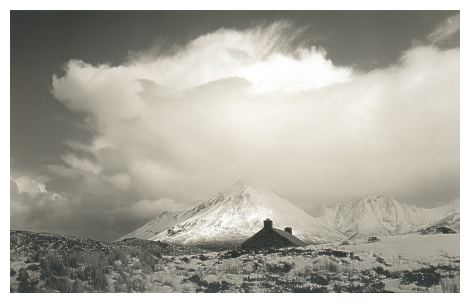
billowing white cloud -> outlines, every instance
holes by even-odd
[[[145,53],[129,62],[117,66],[99,65],[94,66],[78,60],[69,61],[63,77],[54,76],[52,92],[57,99],[74,111],[85,113],[96,136],[91,143],[67,141],[70,151],[62,157],[64,165],[50,165],[49,170],[56,178],[54,183],[71,181],[66,185],[68,202],[79,213],[112,229],[107,235],[117,237],[164,209],[181,207],[185,203],[205,198],[232,183],[241,176],[275,190],[310,211],[319,202],[334,202],[353,198],[369,192],[390,194],[409,201],[432,189],[438,192],[451,183],[458,187],[459,173],[459,49],[441,50],[431,46],[420,46],[405,52],[399,62],[387,68],[360,73],[350,68],[337,66],[327,58],[326,52],[318,48],[293,42],[298,36],[284,22],[269,26],[243,31],[223,29],[201,36],[171,54]]]
[[[112,67],[105,65],[95,67],[78,60],[71,60],[66,67],[67,75],[63,78],[54,77],[54,95],[63,100],[73,109],[86,110],[91,106],[102,113],[108,111],[107,104],[102,107],[95,102],[89,104],[93,99],[116,99],[114,114],[119,112],[122,117],[130,116],[141,111],[143,105],[136,96],[142,85],[136,80],[143,79],[160,86],[160,94],[175,94],[188,89],[223,79],[234,78],[245,78],[252,92],[263,93],[294,92],[324,87],[332,84],[349,81],[352,72],[350,68],[336,66],[327,58],[324,50],[313,46],[301,46],[289,50],[289,45],[296,36],[289,24],[282,22],[241,32],[233,30],[223,29],[197,38],[173,55],[147,54],[125,65]],[[81,93],[72,97],[68,95],[68,91],[78,89]],[[122,89],[115,90],[116,85]],[[125,98],[127,102],[119,102]],[[105,92],[105,96],[99,95]]]

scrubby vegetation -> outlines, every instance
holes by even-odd
[[[115,242],[103,242],[53,234],[11,231],[11,253],[10,286],[12,292],[120,292],[145,291],[144,275],[149,275],[155,271],[155,267],[163,253],[177,255],[188,252],[186,248],[157,242],[132,239]],[[206,252],[204,250],[191,248],[189,252]]]
[[[437,263],[422,259],[405,259],[399,256],[389,257],[376,254],[349,250],[353,245],[310,246],[305,248],[271,249],[253,251],[243,250],[232,250],[212,252],[196,248],[191,248],[135,239],[113,242],[102,242],[57,235],[12,231],[11,236],[11,253],[10,286],[12,292],[398,292],[458,292],[460,288],[459,275],[459,258],[442,255]]]

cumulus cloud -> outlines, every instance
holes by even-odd
[[[45,184],[28,176],[20,176],[16,178],[10,178],[11,212],[11,217],[15,219],[11,221],[11,229],[19,228],[34,229],[39,224],[55,213],[58,205],[65,202],[63,197],[60,194],[46,190]]]
[[[57,99],[73,111],[85,113],[96,135],[90,143],[69,141],[70,151],[62,157],[63,165],[49,165],[48,170],[54,177],[47,184],[67,198],[74,211],[83,214],[82,220],[71,220],[76,224],[88,224],[112,230],[95,237],[116,238],[165,209],[178,208],[199,199],[204,199],[234,182],[241,176],[281,193],[307,210],[311,210],[319,203],[330,203],[350,199],[369,192],[385,193],[416,203],[432,188],[436,199],[449,183],[458,185],[459,175],[459,49],[441,50],[432,46],[421,46],[408,50],[394,66],[361,74],[348,67],[336,66],[322,49],[296,42],[296,31],[283,22],[243,31],[223,29],[199,37],[173,53],[145,53],[119,66],[93,65],[77,60],[68,61],[63,77],[54,76],[52,92]],[[99,224],[87,221],[100,220]]]
[[[80,236],[87,237],[112,240],[132,229],[136,228],[164,210],[181,208],[182,206],[171,199],[163,198],[156,200],[142,200],[135,203],[137,196],[133,195],[125,181],[121,180],[121,175],[110,183],[107,176],[93,175],[89,172],[79,175],[65,174],[66,180],[55,179],[61,175],[61,171],[69,168],[57,166],[50,170],[52,179],[47,182],[47,186],[39,180],[37,176],[22,175],[16,178],[10,178],[11,214],[11,229],[22,229],[39,231],[68,233]],[[62,193],[56,192],[54,188],[61,188]],[[57,183],[66,181],[63,185],[57,186]]]

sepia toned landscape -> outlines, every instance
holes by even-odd
[[[243,11],[132,10],[110,11],[10,10],[10,293],[448,293],[461,293],[460,156],[460,10],[263,10]]]

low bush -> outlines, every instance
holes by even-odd
[[[90,269],[90,282],[93,287],[97,290],[102,291],[106,290],[108,287],[108,283],[102,267],[96,266],[91,266]]]
[[[330,280],[330,279],[327,278],[327,276],[316,273],[312,273],[310,277],[310,282],[315,284],[322,285],[324,286],[329,284]]]
[[[23,293],[30,293],[35,292],[37,291],[37,287],[38,281],[31,281],[30,278],[28,271],[24,269],[20,269],[18,275],[17,279],[19,282],[18,288],[18,292]]]
[[[40,265],[38,264],[32,264],[28,265],[26,269],[33,271],[37,271],[40,270]]]
[[[294,293],[326,293],[328,292],[328,288],[324,286],[317,287],[315,286],[294,286],[290,291]]]
[[[345,251],[332,249],[324,249],[317,252],[317,253],[320,257],[320,255],[333,256],[339,258],[344,258],[349,256],[350,254],[350,253]]]
[[[440,274],[436,271],[436,267],[430,266],[431,267],[426,267],[411,271],[406,270],[402,274],[402,281],[401,279],[402,284],[410,284],[414,283],[418,286],[420,286],[428,288],[434,285],[440,284],[441,277]]]
[[[224,259],[237,258],[243,255],[248,253],[247,251],[243,250],[229,250],[224,253],[219,255],[220,260],[221,259]]]
[[[448,278],[441,278],[440,280],[440,284],[443,292],[446,293],[459,293],[460,291],[460,283],[458,278],[452,278],[454,279]]]
[[[46,257],[42,258],[40,262],[41,274],[42,277],[55,276],[68,276],[69,274],[69,270],[66,266],[61,257],[56,255],[47,255]]]
[[[69,278],[65,277],[49,276],[46,280],[45,287],[50,291],[54,291],[54,290],[65,293],[68,292],[72,292],[73,288],[72,289],[72,284]]]
[[[230,286],[230,285],[228,282],[224,281],[213,281],[215,282],[211,282],[207,283],[206,287],[205,292],[210,293],[215,293],[227,290],[229,290]]]
[[[266,270],[270,273],[279,274],[283,274],[288,272],[293,269],[294,265],[293,263],[282,262],[278,264],[272,263],[266,263]]]
[[[135,279],[132,283],[132,289],[137,292],[144,292],[145,290],[145,282],[141,279]]]
[[[209,258],[205,255],[202,254],[198,256],[199,260],[204,261],[208,260]]]
[[[79,263],[83,262],[83,258],[81,254],[77,253],[69,253],[71,254],[66,254],[63,256],[64,260],[64,264],[65,263],[67,267],[72,268],[77,268],[79,264]]]
[[[72,283],[72,287],[71,292],[76,293],[81,293],[86,291],[86,289],[84,283],[78,279],[77,279]]]

